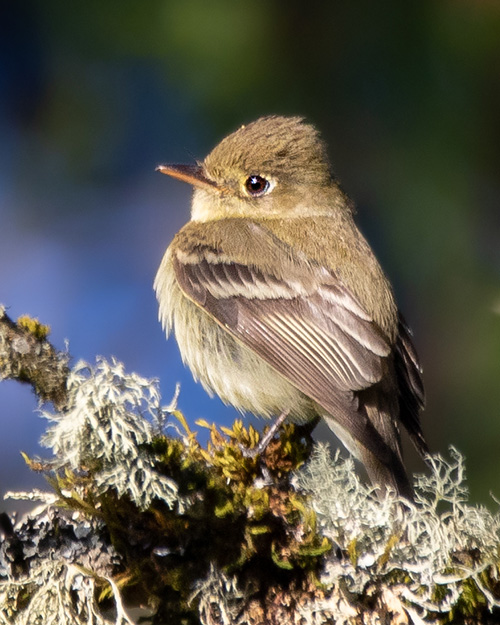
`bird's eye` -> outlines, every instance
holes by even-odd
[[[269,191],[270,187],[270,182],[261,176],[257,175],[251,175],[245,182],[245,188],[249,195],[253,197],[258,197],[264,194]]]

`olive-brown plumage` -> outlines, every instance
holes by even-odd
[[[389,282],[353,220],[352,207],[331,174],[324,145],[315,129],[299,118],[267,117],[243,127],[224,139],[201,164],[193,166],[160,166],[158,170],[191,183],[194,187],[191,221],[175,236],[164,257],[155,280],[161,320],[168,334],[173,328],[183,359],[203,385],[239,410],[270,418],[288,410],[290,419],[304,423],[321,415],[351,452],[365,464],[371,481],[383,490],[389,486],[409,499],[413,492],[403,465],[398,424],[403,423],[420,453],[427,452],[418,417],[424,401],[420,366],[408,329],[398,311]]]

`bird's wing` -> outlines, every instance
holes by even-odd
[[[400,397],[400,420],[406,428],[415,446],[423,457],[430,452],[422,432],[419,415],[425,404],[425,396],[422,375],[422,369],[412,340],[411,331],[400,312],[399,317],[399,329],[395,352],[395,368],[398,379],[398,385]]]
[[[279,270],[274,272],[262,262],[258,261],[248,248],[246,256],[255,259],[252,263],[234,260],[220,242],[190,242],[181,238],[173,248],[173,263],[177,279],[184,294],[205,311],[238,340],[257,354],[300,390],[319,404],[366,447],[379,457],[386,454],[385,446],[364,414],[358,410],[357,399],[354,392],[371,386],[382,378],[384,367],[383,361],[391,352],[389,341],[352,294],[337,278],[332,271],[304,260],[267,230],[259,227],[257,235],[259,251],[274,255]],[[247,246],[252,246],[253,236],[244,241]],[[263,245],[273,249],[262,250]]]

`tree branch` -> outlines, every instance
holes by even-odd
[[[63,410],[67,401],[66,383],[69,372],[69,354],[56,350],[47,339],[50,328],[41,324],[35,319],[25,316],[13,322],[6,313],[4,308],[0,306],[0,379],[13,379],[31,385],[35,393],[42,402],[52,402],[57,410]]]

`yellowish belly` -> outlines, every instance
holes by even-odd
[[[217,395],[227,404],[232,405],[241,412],[248,412],[267,418],[279,415],[285,410],[290,410],[290,419],[299,423],[308,421],[316,415],[312,401],[290,383],[263,360],[234,338],[214,321],[202,310],[184,296],[177,285],[172,282],[169,286],[169,316],[171,324],[164,322],[168,334],[170,324],[173,327],[183,361],[190,369],[195,379],[200,381],[208,393]]]

